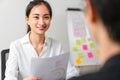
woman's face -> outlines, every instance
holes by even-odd
[[[47,8],[44,4],[40,4],[42,5],[37,5],[32,8],[30,13],[28,18],[27,16],[26,18],[27,24],[30,26],[31,30],[31,32],[41,35],[44,35],[48,28],[49,28],[51,19],[50,14]]]

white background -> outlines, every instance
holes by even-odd
[[[26,34],[26,30],[27,26],[26,28],[25,15],[25,9],[27,5],[30,0],[0,0],[0,51],[4,49],[9,48],[10,42],[22,37]],[[82,0],[47,0],[50,4],[53,10],[53,16],[50,28],[47,33],[47,35],[48,35],[60,41],[61,41],[62,44],[65,51],[68,52],[69,50],[68,38],[67,29],[67,18],[66,9],[69,8],[80,8],[82,6],[81,3]],[[0,56],[0,79],[1,77],[1,54]]]

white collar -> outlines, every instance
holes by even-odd
[[[22,43],[25,44],[30,43],[29,36],[30,32],[26,34],[21,40]],[[49,37],[45,36],[45,41],[44,46],[49,45],[50,45],[51,41]]]

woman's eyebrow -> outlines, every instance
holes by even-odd
[[[32,14],[35,15],[39,16],[41,14],[34,13],[36,14]],[[44,14],[44,16],[51,15],[49,14]]]
[[[49,16],[51,14],[44,14],[45,16]]]

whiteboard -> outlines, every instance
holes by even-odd
[[[67,19],[68,29],[69,43],[70,53],[71,59],[74,64],[74,65],[78,66],[87,65],[94,65],[98,64],[99,61],[98,61],[100,53],[99,49],[95,42],[96,41],[93,41],[88,31],[87,26],[85,22],[84,15],[83,11],[82,11],[79,9],[70,9],[70,7],[67,11]]]

